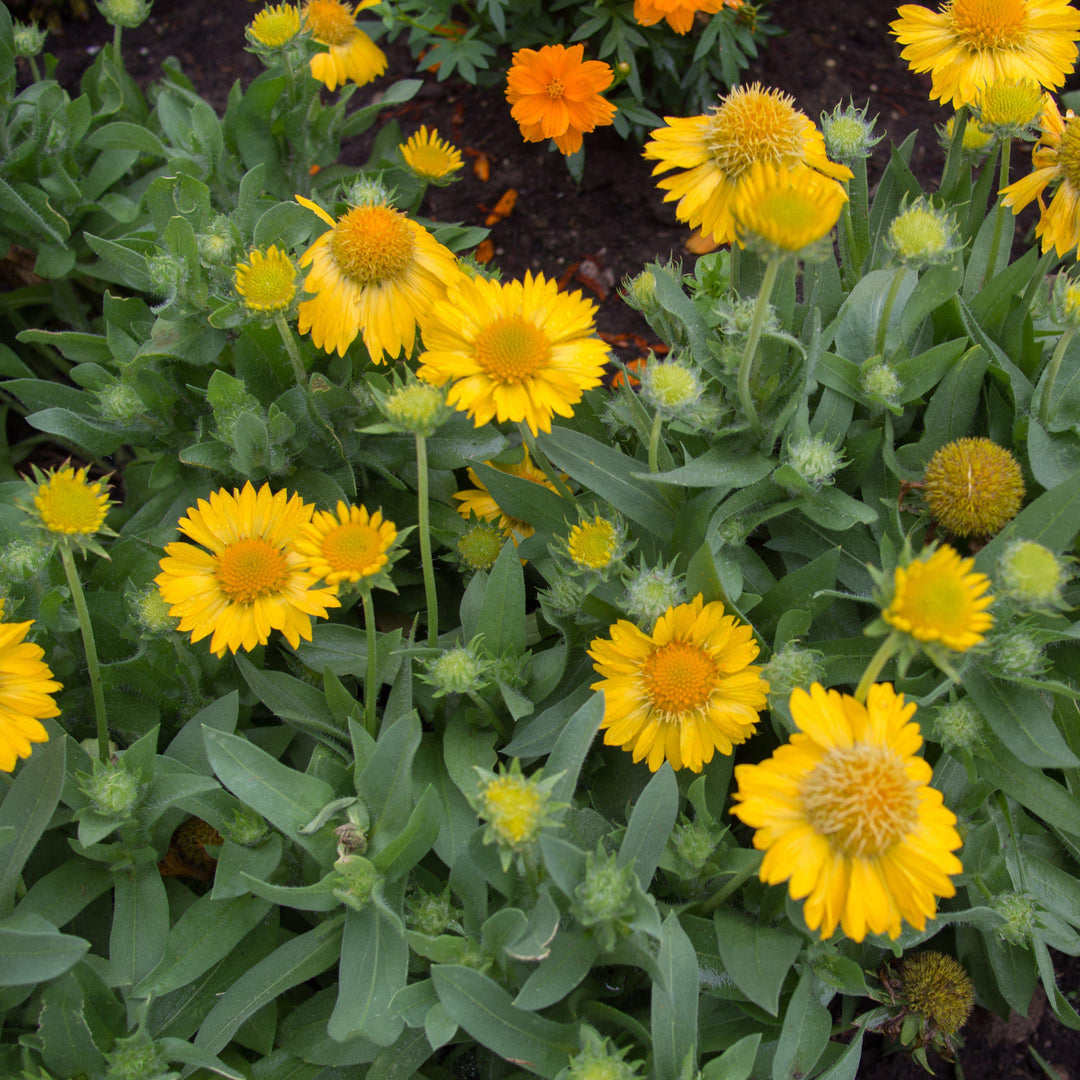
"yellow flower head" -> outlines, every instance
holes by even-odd
[[[350,79],[359,85],[365,85],[387,70],[387,57],[355,23],[354,12],[373,5],[378,0],[368,0],[354,7],[339,0],[308,0],[303,9],[303,24],[315,41],[328,47],[328,51],[312,57],[310,63],[311,75],[332,91]]]
[[[317,214],[331,229],[318,238],[301,258],[301,266],[311,266],[303,286],[314,298],[300,302],[298,326],[301,333],[309,332],[316,347],[343,355],[360,333],[374,363],[381,363],[386,356],[410,355],[415,345],[417,317],[445,295],[447,284],[460,275],[455,256],[426,230],[403,213],[384,203],[356,206],[336,221],[311,200],[298,195],[296,200]]]
[[[659,618],[649,636],[629,621],[620,620],[610,628],[610,639],[594,639],[589,654],[601,679],[591,687],[604,692],[605,710],[602,725],[605,743],[632,751],[634,762],[644,760],[654,772],[667,760],[675,770],[685,767],[699,773],[717,751],[727,755],[753,733],[760,711],[767,706],[768,685],[752,662],[759,652],[751,627],[726,614],[720,602],[704,603],[701,593],[690,603],[671,608]]]
[[[1026,490],[1019,464],[1009,450],[984,437],[973,437],[952,441],[936,451],[926,468],[923,480],[925,498],[933,516],[948,532],[957,537],[989,537],[1000,531],[1019,511]]]
[[[483,838],[485,844],[496,843],[500,850],[500,858],[504,869],[508,869],[514,853],[520,853],[537,839],[544,828],[557,824],[556,818],[568,804],[553,801],[550,793],[562,774],[543,779],[541,769],[528,778],[522,774],[519,761],[515,757],[508,771],[501,765],[497,774],[474,765],[480,780],[478,788],[470,797],[470,802],[486,823]]]
[[[900,211],[890,225],[886,242],[899,261],[916,269],[947,262],[962,245],[956,221],[952,214],[936,208],[921,195],[909,205],[902,205]]]
[[[219,656],[267,643],[271,630],[280,630],[293,647],[312,637],[311,617],[326,617],[328,608],[340,606],[333,589],[315,589],[318,578],[304,567],[304,557],[294,548],[300,529],[310,521],[314,507],[284,490],[274,493],[266,483],[257,492],[249,481],[242,490],[211,492],[208,501],[200,499],[179,522],[180,531],[196,543],[176,542],[166,545],[160,574],[154,579],[173,616],[181,618],[178,631],[191,634],[193,643],[211,635],[210,650]]]
[[[556,282],[526,271],[525,280],[505,283],[462,275],[421,319],[425,351],[421,354],[418,378],[440,387],[451,381],[447,403],[469,415],[478,428],[492,419],[526,423],[532,432],[550,432],[553,414],[569,417],[584,391],[600,385],[609,350],[594,330],[595,305],[579,294],[560,293]]]
[[[283,47],[293,40],[300,32],[300,14],[295,4],[283,3],[278,5],[268,6],[256,14],[246,31],[249,38],[257,44],[269,49]]]
[[[567,538],[566,545],[568,553],[575,564],[583,569],[604,571],[609,568],[619,555],[621,537],[618,526],[612,521],[598,515],[591,521],[584,521],[572,528]]]
[[[388,553],[397,539],[397,530],[392,522],[383,520],[380,510],[371,515],[365,507],[350,506],[339,500],[335,514],[325,511],[315,511],[310,522],[303,526],[295,542],[295,549],[302,556],[304,567],[327,584],[335,587],[344,582],[354,584],[379,574],[389,561]]]
[[[740,243],[750,240],[770,252],[798,254],[828,235],[837,222],[848,195],[840,183],[806,167],[797,167],[791,170],[758,161],[752,164],[737,187],[731,202],[731,211]]]
[[[973,111],[978,127],[996,134],[1000,137],[1022,137],[1037,124],[1045,107],[1047,96],[1040,86],[1031,79],[1017,81],[996,80],[982,87],[973,106]]]
[[[91,482],[87,478],[88,466],[77,470],[66,464],[45,474],[36,473],[36,482],[28,482],[35,491],[33,498],[34,510],[28,510],[35,522],[50,532],[70,537],[76,540],[90,537],[102,529],[110,504],[107,485],[100,481]]]
[[[486,522],[496,522],[504,537],[513,540],[514,544],[533,535],[535,528],[527,522],[504,513],[471,466],[467,471],[469,479],[477,486],[472,489],[465,489],[454,494],[454,498],[462,503],[457,509],[459,514],[465,518],[475,517]],[[522,462],[508,465],[488,460],[485,464],[513,476],[539,484],[554,492],[558,491],[542,471],[532,463],[528,448],[524,446]]]
[[[962,149],[970,154],[978,156],[992,144],[994,137],[990,132],[982,130],[977,123],[967,122],[964,128]],[[948,119],[943,129],[939,129],[940,143],[947,151],[952,142],[955,129],[955,115]]]
[[[986,575],[974,571],[974,558],[962,559],[953,548],[944,544],[927,557],[915,560],[906,567],[896,567],[893,597],[882,613],[884,621],[922,643],[939,643],[955,651],[965,651],[980,643],[993,624],[993,616],[986,610],[994,600],[988,590],[990,583]]]
[[[274,313],[286,310],[291,304],[296,295],[296,268],[288,255],[272,244],[264,253],[254,248],[248,255],[248,262],[236,263],[234,285],[249,312]]]
[[[518,124],[525,142],[538,142],[552,138],[564,156],[581,150],[583,134],[613,123],[616,107],[600,95],[614,80],[614,72],[608,64],[597,60],[584,61],[584,44],[569,46],[544,45],[540,50],[520,49],[513,54],[513,62],[507,77],[506,101],[511,104],[511,115]]]
[[[956,893],[950,877],[963,869],[953,852],[961,846],[954,814],[944,806],[942,794],[930,786],[932,768],[917,752],[923,742],[918,725],[911,720],[916,708],[886,683],[871,686],[866,705],[814,682],[808,692],[798,687],[791,694],[790,711],[799,732],[761,764],[735,766],[734,814],[754,830],[753,846],[765,854],[758,874],[768,885],[788,881],[791,898],[805,901],[803,911],[807,925],[828,939],[839,925],[850,939],[861,942],[868,932],[898,938],[903,920],[922,931],[936,912],[936,896],[951,897]]]
[[[725,0],[635,0],[634,11],[634,20],[642,26],[652,26],[664,19],[675,33],[683,35],[692,29],[695,17],[699,11],[710,15],[719,12],[725,5]]]
[[[1033,172],[1001,190],[1002,203],[1017,214],[1033,200],[1038,200],[1041,212],[1035,235],[1040,238],[1043,254],[1052,248],[1062,257],[1080,242],[1080,120],[1070,108],[1063,118],[1055,101],[1048,97],[1039,124],[1041,135],[1032,152]],[[1043,193],[1049,185],[1056,188],[1048,206],[1043,203]]]
[[[0,770],[11,773],[18,758],[29,758],[33,744],[46,742],[50,736],[39,720],[57,716],[60,712],[51,695],[63,688],[43,661],[44,651],[37,645],[24,641],[33,620],[21,623],[0,623]]]
[[[653,176],[676,168],[679,172],[656,182],[666,193],[664,201],[678,200],[675,216],[721,245],[735,240],[735,223],[730,206],[737,187],[755,161],[789,169],[802,164],[837,180],[851,179],[851,169],[827,160],[822,134],[804,114],[794,108],[792,98],[778,90],[765,90],[756,82],[748,87],[736,86],[710,114],[688,118],[665,117],[667,126],[654,130],[644,149],[644,157],[660,162],[653,168]]]
[[[1048,88],[1060,88],[1077,59],[1076,41],[1080,36],[1080,15],[1068,0],[948,0],[935,12],[921,6],[908,4],[898,7],[899,19],[891,23],[891,31],[905,47],[901,54],[915,73],[931,72],[932,82],[930,98],[957,107],[973,102],[981,88],[991,82],[1031,79]]]
[[[464,166],[460,151],[445,140],[439,137],[437,130],[428,131],[425,125],[424,125],[398,148],[406,164],[417,176],[430,181],[445,180]]]

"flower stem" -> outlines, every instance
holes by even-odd
[[[118,68],[122,68],[121,43],[122,45],[122,27],[118,24],[114,24],[114,38],[113,43],[115,60]]]
[[[906,273],[907,268],[901,264],[897,269],[890,286],[884,305],[876,334],[874,350],[875,354],[884,357],[888,326],[891,315],[901,283]]]
[[[524,442],[534,462],[543,472],[545,476],[553,485],[561,496],[575,504],[574,497],[569,487],[553,467],[538,445],[536,438],[532,433],[527,424],[520,422],[519,427]]]
[[[662,429],[662,413],[658,410],[655,416],[651,427],[648,454],[649,471],[654,474],[659,471],[658,462],[658,454],[659,442]]]
[[[438,636],[438,604],[433,567],[429,515],[429,482],[426,437],[416,432],[415,437],[418,474],[418,520],[420,545],[427,610],[427,643],[432,646],[436,645]]]
[[[367,655],[366,674],[364,684],[364,728],[373,738],[376,734],[375,703],[377,694],[376,685],[376,663],[377,657],[376,634],[374,610],[370,588],[362,590],[362,599],[365,621]]]
[[[760,867],[760,857],[734,873],[730,880],[728,881],[703,902],[699,909],[699,914],[706,917],[715,910],[747,881]]]
[[[1076,327],[1070,326],[1063,333],[1056,347],[1048,367],[1040,398],[1039,415],[1039,421],[1042,426],[1047,429],[1053,414],[1053,388],[1064,358],[1065,353],[1068,347],[1076,333]]]
[[[492,707],[480,694],[473,690],[468,690],[467,696],[479,710],[485,719],[503,740],[507,737],[507,730]]]
[[[884,667],[899,649],[900,643],[900,636],[895,630],[881,644],[866,668],[855,691],[854,697],[860,703],[865,704],[870,688],[876,681]]]
[[[1002,235],[1004,218],[1006,211],[1003,201],[999,197],[996,204],[994,230],[983,279],[984,283],[993,277]],[[1012,138],[1005,138],[1001,144],[1000,158],[999,191],[1007,186],[1009,182],[1010,155]]]
[[[96,721],[99,756],[103,763],[109,761],[108,732],[104,692],[94,634],[80,578],[70,548],[61,542],[60,551],[63,565],[77,617],[83,641],[92,693]]]
[[[307,385],[307,379],[304,365],[291,330],[282,313],[278,312],[273,318],[291,362],[298,387],[305,389]]]
[[[952,139],[948,149],[939,190],[942,196],[947,199],[953,194],[952,190],[958,180],[963,153],[963,139],[968,120],[968,109],[966,104],[956,111],[953,129]]]
[[[765,434],[753,400],[752,386],[756,380],[760,366],[757,350],[774,286],[782,260],[781,258],[772,258],[767,262],[756,302],[751,325],[738,372],[738,390],[741,406],[754,431],[759,435]]]
[[[729,283],[733,300],[738,300],[740,296],[741,274],[741,249],[737,242],[731,244],[729,258]]]

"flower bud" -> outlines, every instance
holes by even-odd
[[[983,130],[975,123],[969,121],[965,126],[963,138],[962,150],[976,159],[982,159],[993,142],[993,135]],[[947,151],[952,144],[955,127],[955,117],[950,117],[943,128],[938,128],[939,140],[943,149]]]
[[[592,930],[597,941],[604,950],[613,949],[620,935],[626,931],[626,921],[634,917],[636,910],[633,885],[634,871],[632,865],[618,866],[616,854],[606,855],[601,847],[596,853],[587,854],[585,878],[576,886],[571,910],[582,925]]]
[[[623,530],[619,521],[597,515],[592,521],[584,520],[572,528],[566,540],[566,550],[576,567],[582,570],[599,572],[602,576],[621,561],[624,553]]]
[[[581,604],[587,594],[585,587],[574,577],[568,573],[555,570],[552,575],[547,589],[541,591],[540,598],[553,615],[560,618],[576,618],[581,615]]]
[[[109,24],[124,29],[134,29],[141,25],[149,16],[152,5],[148,0],[97,0],[97,5],[102,15]]]
[[[135,600],[136,617],[143,629],[152,634],[167,634],[174,632],[179,620],[169,614],[170,605],[164,600],[157,588],[149,587],[138,594]]]
[[[1051,305],[1051,313],[1058,325],[1064,328],[1080,328],[1080,282],[1071,278],[1065,273],[1059,273],[1055,279]]]
[[[180,260],[170,253],[162,252],[150,257],[147,261],[147,271],[150,281],[153,294],[160,297],[169,297],[175,295],[186,275],[183,265]]]
[[[1061,602],[1063,589],[1069,578],[1069,573],[1064,563],[1050,550],[1034,541],[1020,539],[1014,541],[1006,548],[999,562],[998,579],[1000,591],[1007,597],[1023,607],[1037,610],[1057,607]]]
[[[198,234],[196,240],[199,257],[203,263],[212,266],[221,266],[231,261],[234,245],[234,238],[232,228],[228,218],[220,214],[214,221],[210,231]]]
[[[972,752],[982,744],[985,728],[983,718],[974,704],[968,697],[949,703],[936,709],[927,734],[949,752],[958,751]]]
[[[673,830],[671,839],[673,848],[677,856],[690,866],[695,873],[700,873],[716,849],[716,838],[712,830],[699,819],[679,825]]]
[[[225,827],[225,835],[227,839],[242,846],[251,847],[258,845],[269,835],[270,830],[264,818],[255,811],[245,805],[238,809],[234,809],[232,819]]]
[[[139,774],[128,770],[122,759],[112,759],[107,762],[95,761],[92,775],[79,774],[80,787],[90,800],[95,811],[104,817],[128,817],[133,812],[140,798]]]
[[[847,165],[870,156],[872,149],[884,136],[874,136],[873,131],[877,118],[868,121],[866,117],[869,105],[857,110],[850,102],[845,109],[838,104],[831,114],[821,113],[821,129],[825,142],[826,152],[830,158]]]
[[[672,360],[664,363],[654,362],[647,365],[642,374],[642,394],[646,401],[665,417],[675,417],[686,414],[698,403],[703,391],[701,380],[692,367],[680,361]]]
[[[629,1051],[629,1046],[621,1050],[614,1049],[607,1038],[603,1038],[590,1027],[582,1026],[583,1050],[573,1057],[564,1073],[560,1074],[560,1080],[626,1080],[634,1080],[639,1074],[640,1062],[630,1062],[623,1060]]]
[[[551,790],[560,776],[542,779],[542,769],[529,778],[522,775],[519,760],[514,758],[508,771],[501,766],[498,775],[474,765],[481,782],[479,788],[470,798],[471,803],[486,823],[482,842],[495,843],[500,847],[500,859],[504,868],[508,870],[512,853],[520,853],[535,842],[544,828],[557,824],[555,818],[567,805],[551,801]]]
[[[414,896],[407,897],[406,903],[410,928],[429,936],[437,936],[452,928],[457,928],[457,922],[462,912],[451,903],[449,885],[441,894],[432,894],[418,888]]]
[[[896,406],[903,388],[901,381],[893,368],[882,360],[865,364],[860,373],[860,387],[862,391],[871,402],[889,408]]]
[[[1005,674],[1015,676],[1035,676],[1047,666],[1047,660],[1042,646],[1030,635],[1022,631],[1015,631],[999,638],[995,643],[994,659]]]
[[[471,642],[468,646],[458,646],[446,651],[440,656],[426,661],[427,670],[423,680],[435,687],[435,697],[481,691],[488,685],[487,674],[491,664],[476,652]]]
[[[352,183],[345,200],[354,206],[364,206],[381,204],[392,205],[394,195],[394,191],[388,188],[378,179],[374,177],[362,176]]]
[[[656,296],[656,278],[653,272],[646,270],[631,278],[624,280],[624,301],[631,307],[645,314],[651,314],[658,310],[660,306]]]
[[[807,688],[814,682],[820,682],[824,673],[824,655],[816,650],[804,649],[789,641],[762,667],[761,676],[768,681],[770,701],[787,702],[793,690],[798,687]]]
[[[108,384],[97,391],[98,403],[103,418],[126,425],[134,421],[146,412],[146,408],[136,389],[129,384],[118,380]]]
[[[972,105],[973,120],[980,129],[1001,139],[1010,138],[1033,139],[1046,104],[1046,94],[1034,80],[1026,79],[1017,80],[997,79],[982,87]]]
[[[133,1036],[116,1040],[111,1051],[105,1055],[107,1065],[103,1080],[179,1080],[181,1074],[168,1068],[169,1059],[166,1052],[141,1031]]]
[[[789,448],[790,464],[806,482],[818,489],[833,482],[834,475],[845,463],[841,452],[828,441],[818,436],[808,436],[791,444]]]
[[[9,581],[25,581],[44,568],[51,554],[50,548],[33,540],[16,539],[5,545],[0,554],[0,561],[5,569],[5,574]]]
[[[458,553],[468,570],[490,570],[501,552],[505,539],[500,529],[494,525],[486,522],[477,522],[469,527],[459,538],[457,544]]]
[[[246,37],[256,48],[256,53],[261,48],[268,51],[281,49],[290,44],[301,31],[300,11],[294,4],[267,5],[257,14],[246,28]]]
[[[37,56],[41,51],[47,36],[47,30],[40,28],[35,24],[22,22],[15,20],[13,26],[13,37],[14,51],[17,58],[29,59]]]
[[[416,382],[401,387],[389,395],[382,404],[382,410],[389,422],[403,431],[427,437],[432,436],[454,411],[446,403],[446,393],[441,389],[423,382]]]
[[[636,620],[651,625],[670,608],[685,601],[685,592],[675,573],[668,567],[661,566],[649,569],[641,568],[628,579],[623,602],[624,609]]]
[[[895,217],[888,231],[887,244],[901,263],[914,268],[919,268],[947,262],[962,246],[956,221],[951,214],[936,209],[921,195]]]
[[[1014,892],[1007,892],[995,896],[991,902],[991,907],[1007,920],[993,929],[1000,942],[1027,947],[1036,926],[1037,905],[1030,896]]]
[[[343,903],[357,911],[361,910],[370,900],[372,893],[381,882],[383,877],[369,860],[357,854],[340,857],[335,861],[337,886],[332,893]]]

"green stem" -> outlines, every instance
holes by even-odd
[[[519,427],[524,442],[534,462],[543,472],[545,476],[553,485],[560,495],[572,503],[576,502],[570,489],[540,449],[535,436],[524,422],[520,422]]]
[[[906,266],[901,265],[897,269],[890,286],[884,305],[876,334],[874,351],[876,355],[884,356],[889,320],[899,291],[900,285],[906,273]]]
[[[1044,283],[1046,275],[1053,263],[1057,261],[1056,250],[1052,247],[1044,252],[1024,293],[1022,307],[1029,310],[1039,289]]]
[[[104,692],[94,634],[80,578],[74,562],[74,557],[68,545],[62,542],[60,546],[61,558],[78,620],[83,641],[92,693],[96,720],[99,756],[103,763],[109,760],[108,733]]]
[[[473,690],[468,690],[467,696],[479,710],[485,719],[503,740],[507,738],[507,730],[492,707],[480,694]]]
[[[365,622],[367,656],[366,671],[364,686],[364,725],[367,732],[374,737],[376,733],[375,707],[377,694],[376,681],[376,667],[377,653],[374,609],[370,589],[363,589],[362,600]]]
[[[426,436],[416,432],[415,437],[418,474],[418,522],[423,573],[427,611],[427,639],[429,645],[435,646],[438,638],[438,603],[433,566],[429,516],[429,481]]]
[[[659,443],[662,427],[662,416],[659,409],[655,416],[651,427],[648,454],[649,471],[654,474],[659,471],[658,462],[658,453]]]
[[[900,647],[900,635],[894,630],[881,644],[865,670],[855,691],[854,697],[858,702],[865,704],[870,688],[876,681],[887,662],[893,657]]]
[[[869,228],[869,203],[867,161],[863,156],[852,162],[853,178],[849,185],[850,210],[853,228],[853,256],[855,261],[854,270],[857,278],[870,249]]]
[[[1061,366],[1066,351],[1076,333],[1076,327],[1069,326],[1060,338],[1048,367],[1040,398],[1039,419],[1041,425],[1047,429],[1053,414],[1053,388]]]
[[[958,109],[955,117],[952,138],[947,154],[939,190],[943,197],[947,199],[951,196],[953,187],[957,182],[960,168],[963,157],[963,139],[968,120],[968,110],[966,105]]]
[[[118,67],[122,67],[121,42],[122,44],[122,27],[118,24],[114,26],[114,40],[113,42],[115,59]]]
[[[291,330],[282,313],[278,312],[273,318],[291,362],[298,387],[304,390],[307,386],[307,378],[303,362]]]
[[[34,56],[27,57],[33,81],[35,84],[40,81],[40,74],[36,59]]]
[[[1001,239],[1006,208],[999,196],[996,207],[994,230],[983,279],[984,283],[993,277]],[[999,183],[999,191],[1008,186],[1009,176],[1011,145],[1011,138],[1005,138],[1001,144]]]
[[[757,349],[775,283],[783,258],[771,258],[766,264],[754,311],[751,325],[738,372],[738,392],[743,411],[755,432],[759,435],[765,434],[754,403],[752,388],[756,380],[760,366]]]
[[[733,242],[730,247],[729,264],[729,282],[733,300],[738,300],[740,296],[741,276],[741,249],[737,242]]]
[[[721,887],[702,903],[698,912],[703,916],[707,916],[715,910],[746,882],[760,868],[760,858],[733,874],[730,880]]]

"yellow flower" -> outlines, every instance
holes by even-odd
[[[90,482],[87,478],[88,466],[75,470],[68,464],[45,474],[44,481],[39,484],[33,499],[37,519],[49,532],[76,537],[88,537],[99,531],[103,525],[110,503],[105,485],[100,481]]]
[[[477,486],[472,489],[466,489],[455,493],[453,497],[462,503],[457,509],[462,517],[468,519],[474,516],[485,522],[497,522],[505,538],[513,539],[514,544],[533,535],[535,531],[534,527],[524,520],[512,517],[502,511],[474,470],[470,466],[467,477]],[[542,471],[533,464],[527,447],[523,447],[523,458],[521,462],[508,465],[488,460],[486,464],[500,471],[542,485],[552,491],[558,491]]]
[[[38,645],[25,642],[25,638],[33,620],[21,623],[0,623],[0,770],[12,772],[18,758],[29,758],[33,744],[46,742],[50,736],[39,720],[59,715],[60,711],[50,695],[62,689],[61,684],[54,680],[52,671],[43,661],[44,652]]]
[[[696,14],[700,11],[710,15],[719,12],[725,5],[724,0],[635,0],[634,11],[634,20],[642,26],[651,26],[663,19],[677,34],[684,35],[692,28]]]
[[[972,154],[977,154],[989,147],[993,140],[993,134],[982,130],[975,122],[967,122],[964,128],[962,149]],[[951,145],[955,128],[955,116],[949,118],[944,127],[942,142],[945,150]]]
[[[756,82],[748,87],[735,87],[710,114],[687,118],[665,117],[667,126],[654,130],[644,149],[644,157],[660,162],[653,168],[653,176],[674,168],[681,172],[656,182],[666,193],[664,201],[678,200],[675,216],[692,228],[701,227],[702,234],[720,245],[735,240],[735,226],[730,204],[740,180],[757,160],[786,168],[805,165],[839,181],[853,177],[849,168],[827,160],[823,136],[806,116],[794,108],[792,98],[778,90],[765,90]]]
[[[292,261],[286,253],[271,245],[265,253],[253,248],[248,255],[248,262],[236,263],[234,283],[237,292],[242,298],[246,309],[257,312],[274,313],[288,309],[296,294],[296,269]]]
[[[973,105],[973,112],[979,128],[996,133],[1001,137],[1021,137],[1038,122],[1046,105],[1047,95],[1033,80],[1024,79],[1019,81],[995,80],[981,88]]]
[[[525,142],[540,142],[552,137],[564,156],[579,151],[582,146],[582,134],[613,123],[616,107],[601,96],[601,92],[610,86],[615,74],[608,64],[597,60],[583,61],[584,45],[565,46],[557,44],[543,46],[540,50],[520,49],[513,54],[513,62],[507,77],[506,101],[511,104],[511,115],[518,124]]]
[[[211,635],[210,650],[221,657],[225,651],[250,650],[268,641],[271,630],[280,630],[293,647],[312,637],[311,616],[326,617],[328,608],[340,606],[333,589],[314,589],[317,577],[304,568],[304,559],[294,547],[299,530],[310,521],[314,507],[286,491],[272,492],[266,483],[257,492],[249,481],[242,490],[211,492],[208,501],[200,499],[179,522],[180,531],[201,547],[181,541],[166,545],[160,574],[154,579],[173,616],[180,617],[179,632],[190,632],[193,643]]]
[[[903,5],[898,8],[899,19],[891,23],[891,31],[906,48],[900,53],[915,73],[931,72],[932,82],[931,99],[953,104],[954,109],[974,101],[980,88],[997,80],[1017,81],[1028,78],[1047,88],[1061,88],[1077,57],[1076,39],[1080,37],[1080,15],[1067,0],[949,0],[935,12],[919,5]]]
[[[795,253],[809,247],[827,235],[835,225],[848,196],[841,183],[805,167],[797,167],[793,170],[758,161],[752,164],[737,187],[731,202],[731,209],[739,241],[752,237],[769,249]]]
[[[1038,198],[1041,214],[1035,233],[1045,254],[1053,247],[1059,256],[1065,255],[1080,242],[1080,120],[1071,109],[1062,117],[1055,100],[1048,98],[1039,123],[1042,133],[1032,152],[1033,171],[1027,176],[1002,189],[1003,203],[1017,214],[1033,200]],[[1056,185],[1056,190],[1048,206],[1044,205],[1042,196],[1048,185]]]
[[[301,266],[312,266],[303,284],[306,291],[316,296],[299,304],[299,332],[310,332],[315,346],[342,356],[360,333],[373,361],[380,364],[385,356],[411,355],[414,346],[417,318],[445,294],[447,284],[460,275],[455,256],[408,216],[385,204],[358,205],[336,221],[311,200],[298,195],[296,200],[316,213],[331,229],[318,238],[301,258]]]
[[[328,52],[315,54],[310,60],[311,75],[332,91],[350,79],[359,85],[365,85],[386,71],[387,57],[355,23],[354,12],[374,5],[379,0],[368,0],[354,7],[336,0],[308,0],[303,9],[304,28],[310,31],[315,42],[328,46]]]
[[[550,431],[553,414],[569,417],[585,390],[600,385],[608,353],[607,345],[595,335],[593,320],[595,305],[580,295],[560,293],[556,282],[526,272],[524,281],[501,282],[461,276],[421,320],[426,351],[421,354],[418,378],[440,387],[452,381],[447,403],[473,418],[477,428],[491,420],[525,422],[533,433]]]
[[[610,627],[610,639],[594,639],[589,654],[602,678],[591,687],[604,692],[605,712],[602,724],[605,743],[632,751],[634,762],[645,760],[654,773],[667,759],[675,770],[685,767],[699,773],[717,751],[727,755],[753,733],[760,711],[767,706],[768,685],[752,663],[759,651],[750,627],[725,614],[722,602],[704,603],[701,593],[690,603],[671,608],[658,619],[650,636],[624,619]]]
[[[1009,450],[984,437],[957,439],[938,449],[928,462],[923,478],[924,494],[932,515],[948,532],[958,537],[989,537],[1000,531],[1019,511],[1026,491],[1019,463]]]
[[[280,48],[292,41],[300,32],[300,15],[295,5],[285,3],[274,6],[267,6],[257,14],[247,28],[247,35],[258,44],[268,48]]]
[[[766,851],[758,874],[768,885],[788,881],[791,898],[805,901],[803,911],[807,925],[828,939],[839,925],[850,939],[861,942],[868,932],[898,937],[904,919],[921,931],[936,912],[936,897],[956,894],[950,876],[963,870],[953,851],[961,847],[954,814],[944,806],[941,793],[929,786],[933,769],[917,752],[923,741],[917,724],[910,721],[916,709],[886,683],[871,686],[866,705],[814,682],[809,693],[799,687],[791,694],[790,711],[799,732],[761,764],[736,766],[735,815],[755,830],[753,847]]]
[[[943,545],[926,558],[921,558],[895,570],[893,598],[881,615],[887,623],[923,643],[939,642],[954,651],[965,651],[980,643],[993,623],[993,616],[986,610],[994,600],[987,590],[990,584],[986,575],[973,571],[974,559],[962,559],[953,548]]]
[[[464,167],[460,151],[445,140],[439,137],[437,130],[429,131],[423,124],[418,131],[405,143],[399,145],[399,150],[407,166],[417,175],[428,180],[442,180]]]
[[[573,562],[583,569],[603,570],[609,567],[618,554],[619,544],[619,531],[613,522],[598,515],[591,521],[586,521],[574,526],[569,533],[567,540],[567,550]]]
[[[344,501],[338,501],[336,515],[326,511],[315,511],[311,521],[302,527],[294,545],[303,558],[305,568],[334,588],[342,582],[355,583],[378,574],[389,562],[388,552],[397,538],[397,530],[392,522],[383,520],[380,510],[371,515],[366,508],[347,505]]]

